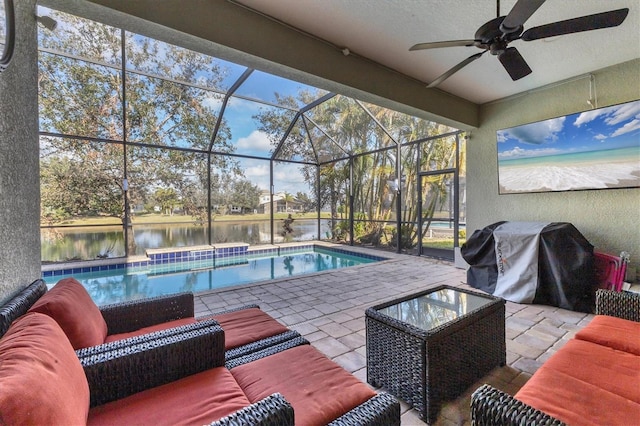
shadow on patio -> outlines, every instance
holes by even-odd
[[[471,289],[466,283],[466,272],[450,263],[421,257],[384,253],[390,260],[369,264],[219,291],[197,294],[195,300],[196,317],[231,308],[254,303],[285,325],[299,332],[317,348],[366,383],[365,309],[376,304],[443,284]],[[541,364],[579,330],[591,320],[592,315],[541,305],[525,305],[506,302],[506,328],[507,366],[495,369],[472,386],[457,399],[444,405],[436,424],[447,425],[470,424],[469,406],[471,393],[484,382],[512,395],[522,386]],[[401,401],[402,409],[402,426],[424,424],[419,418],[417,412]],[[373,252],[363,248],[352,248],[358,251]]]

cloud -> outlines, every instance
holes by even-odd
[[[242,165],[244,174],[246,178],[259,187],[260,189],[267,190],[269,189],[270,181],[270,168],[268,162],[256,160],[245,160]]]
[[[236,145],[239,149],[256,153],[262,153],[269,152],[272,147],[269,139],[267,134],[257,130],[253,130],[249,136],[245,137],[239,138]]]
[[[598,134],[594,136],[594,139],[602,141],[606,140],[608,137],[606,135],[600,134]]]
[[[640,130],[640,121],[639,119],[635,119],[625,124],[621,127],[615,130],[611,135],[611,137],[615,137],[624,134],[637,130]]]
[[[274,185],[276,193],[281,191],[295,194],[300,191],[304,192],[309,190],[301,171],[301,165],[297,164],[277,163],[274,169]],[[243,159],[241,163],[244,172],[244,176],[261,189],[264,190],[269,190],[270,186],[270,167],[268,161],[249,159]]]
[[[603,109],[600,109],[587,111],[580,114],[576,119],[573,124],[575,127],[579,127],[583,124],[585,124],[592,121],[600,116],[607,114],[607,108]]]
[[[566,118],[565,116],[552,119],[520,126],[502,131],[505,134],[498,136],[499,140],[503,137],[510,137],[527,144],[540,145],[544,143],[555,141],[557,139],[557,135],[563,128],[563,124]]]
[[[604,121],[610,125],[614,125],[633,118],[640,119],[640,102],[632,102],[624,105],[607,108],[610,112],[609,117]]]
[[[512,149],[508,151],[500,152],[498,154],[499,159],[503,160],[524,158],[533,157],[548,156],[557,154],[562,152],[555,148],[548,148],[530,149],[530,150],[521,148],[517,146]]]
[[[276,192],[281,191],[287,192],[295,195],[298,192],[305,192],[310,191],[302,173],[302,166],[298,164],[288,163],[277,163],[274,169],[274,184]]]
[[[498,153],[498,157],[502,159],[517,158],[521,157],[525,152],[526,154],[526,150],[516,146],[512,150],[501,152]]]
[[[223,96],[217,93],[211,92],[202,100],[202,104],[209,108],[217,114],[220,110],[223,102]]]
[[[227,107],[228,110],[240,114],[245,114],[249,116],[259,113],[261,110],[261,105],[257,102],[247,100],[233,96],[229,100]]]
[[[632,120],[621,127],[613,131],[610,135],[610,137],[618,136],[638,129],[640,125],[640,102],[633,102],[601,109],[588,111],[580,114],[572,125],[579,127],[602,116],[605,124],[612,127],[628,120]],[[603,135],[597,135],[595,139],[604,140],[598,137]]]

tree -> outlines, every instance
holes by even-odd
[[[301,192],[300,191],[296,193],[295,199],[300,203],[300,207],[303,213],[306,213],[312,211],[316,209],[316,204],[313,199],[310,198],[307,193]]]
[[[231,188],[230,204],[242,208],[242,213],[246,213],[248,211],[252,211],[258,208],[260,199],[261,191],[258,186],[245,179],[239,179],[241,180],[236,180],[232,183]]]
[[[157,204],[161,207],[163,214],[169,215],[173,215],[173,211],[179,202],[178,196],[176,192],[173,188],[158,188],[154,194],[154,199]]]
[[[289,203],[291,203],[295,201],[295,199],[293,195],[287,192],[285,192],[283,196],[283,200],[285,203],[285,212],[289,212]]]
[[[349,218],[349,197],[353,198],[354,217],[359,218],[353,229],[358,233],[354,237],[371,242],[380,243],[388,223],[395,226],[396,214],[401,214],[404,246],[413,246],[421,234],[414,225],[417,220],[417,150],[423,150],[419,170],[438,170],[454,167],[455,147],[450,138],[445,140],[438,139],[421,143],[410,143],[453,130],[445,126],[373,105],[359,103],[342,96],[337,96],[305,112],[303,118],[305,125],[292,126],[292,131],[279,158],[290,158],[296,153],[306,161],[315,162],[318,153],[340,159],[336,162],[323,164],[320,169],[318,205],[330,207],[334,237],[345,234],[344,222],[336,220]],[[274,135],[281,135],[290,122],[287,115],[272,110],[258,116],[262,126],[261,130]],[[396,198],[399,194],[387,183],[396,179],[399,173],[404,177],[403,189],[399,192],[403,202],[400,213],[396,211]],[[439,178],[431,187],[438,189],[433,206],[440,205],[447,196],[446,182]],[[314,188],[318,178],[315,166],[305,166],[302,171],[310,188]],[[301,102],[314,97],[310,93],[299,94]],[[279,98],[294,109],[296,100]],[[429,207],[422,212],[431,218],[434,210]],[[351,166],[344,158],[352,154]],[[399,153],[396,144],[403,144]],[[309,136],[304,133],[303,128],[309,130]],[[274,138],[271,142],[275,145],[279,140]]]
[[[116,185],[100,170],[100,165],[90,161],[82,162],[63,157],[53,157],[45,160],[41,168],[42,196],[41,194],[42,215],[54,218],[51,214],[55,211],[55,218],[60,221],[67,220],[76,216],[95,216],[102,214],[118,217],[121,212],[122,189]],[[89,161],[92,156],[88,156]]]
[[[105,215],[120,218],[128,235],[128,253],[135,253],[133,229],[130,225],[131,211],[125,207],[142,203],[153,195],[154,188],[172,188],[187,210],[196,218],[206,213],[209,163],[222,173],[238,173],[234,161],[208,155],[217,118],[215,103],[226,71],[214,58],[95,22],[52,10],[51,15],[60,23],[55,33],[41,31],[40,46],[48,50],[41,53],[39,63],[39,88],[40,130],[49,134],[41,138],[42,220],[54,221],[74,216]],[[229,129],[224,120],[215,138],[213,149],[218,152],[232,152]],[[126,111],[123,107],[124,93],[126,89]],[[127,63],[127,71],[122,72],[122,63]],[[125,178],[128,182],[128,190],[123,189]],[[197,83],[197,87],[179,82]],[[125,38],[125,52],[121,47]]]

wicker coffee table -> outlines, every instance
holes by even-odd
[[[383,388],[413,406],[428,424],[435,421],[443,401],[454,399],[475,382],[495,367],[506,365],[505,320],[505,303],[503,299],[446,286],[440,286],[366,309],[367,381],[374,386]]]

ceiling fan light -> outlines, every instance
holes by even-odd
[[[503,41],[496,41],[490,45],[490,53],[495,56],[497,56],[501,55],[506,51],[507,47],[507,43]]]

